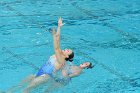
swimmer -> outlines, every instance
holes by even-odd
[[[92,63],[90,62],[85,62],[83,63],[78,66],[74,65],[72,66],[66,65],[62,71],[62,75],[66,78],[72,78],[80,75],[83,70],[83,69],[87,68],[87,69],[91,68],[89,69],[93,68]]]
[[[71,80],[71,79],[80,75],[83,71],[83,69],[87,69],[85,68],[90,69],[92,69],[94,66],[93,67],[91,62],[85,62],[83,63],[78,66],[74,65],[70,66],[71,65],[65,65],[62,70],[62,76],[64,77],[60,78],[56,78],[55,80],[56,82],[52,84],[54,85],[48,86],[50,87],[46,89],[45,92],[45,93],[49,93],[57,88],[61,87],[68,84]]]
[[[87,69],[90,69],[93,68],[92,63],[91,62],[85,62],[79,65],[78,67],[77,65],[72,65],[71,67],[70,65],[66,65],[63,67],[63,69],[62,69],[62,76],[63,76],[62,81],[64,80],[64,81],[66,80],[67,81],[71,80],[71,78],[78,76],[83,72],[83,69],[87,68]],[[61,81],[61,79],[58,80],[58,81]],[[68,82],[64,82],[64,83],[68,83]],[[63,83],[63,82],[62,82]]]
[[[62,25],[63,27],[62,18],[59,18],[58,23],[57,33],[55,30],[56,29],[52,29],[53,40],[54,44],[54,48],[55,54],[51,56],[50,57],[48,61],[40,68],[38,72],[34,77],[35,78],[30,79],[30,82],[26,89],[25,88],[24,93],[28,93],[32,90],[31,89],[43,83],[47,82],[47,80],[51,77],[53,77],[53,74],[59,70],[64,66],[66,61],[70,61],[71,62],[73,61],[74,53],[71,49],[69,49],[61,50],[60,45],[60,32]]]

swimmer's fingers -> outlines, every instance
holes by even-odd
[[[58,26],[60,27],[64,25],[62,21],[63,19],[60,17],[58,20]]]

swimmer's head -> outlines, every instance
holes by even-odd
[[[74,57],[74,52],[70,49],[64,49],[66,50],[62,50],[64,57],[65,55],[65,60],[68,61],[72,62]]]
[[[94,65],[93,67],[91,62],[85,62],[81,64],[80,63],[80,67],[84,69],[85,68],[89,69],[90,67],[90,69],[94,67]]]

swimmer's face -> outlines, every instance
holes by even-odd
[[[79,67],[84,68],[89,67],[90,63],[91,62],[85,62],[79,65],[81,66]]]
[[[68,56],[71,54],[72,54],[73,51],[70,49],[65,48],[67,49],[61,51],[63,52],[63,53]]]

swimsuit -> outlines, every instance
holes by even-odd
[[[55,71],[54,63],[56,62],[56,58],[52,57],[50,57],[48,61],[41,67],[36,75],[36,77],[42,76],[46,74],[50,75],[55,81],[60,83],[64,85],[68,84],[71,80],[71,78],[58,78],[53,76],[53,72]],[[71,74],[74,72],[70,71],[71,72],[67,71],[70,72],[67,74]],[[69,69],[70,69],[70,68],[69,67]]]
[[[51,77],[55,69],[54,64],[56,62],[56,58],[52,57],[50,57],[48,61],[41,67],[36,75],[36,77],[46,74],[50,75]]]
[[[64,85],[67,85],[71,80],[71,78],[54,78],[55,81]]]
[[[69,75],[75,73],[75,72],[72,68],[71,70],[71,66],[67,65],[63,68],[67,71],[68,76]]]
[[[70,77],[64,78],[66,77],[59,77],[61,78],[54,77],[54,80],[57,82],[62,83],[60,84],[67,85],[71,80],[71,78]],[[70,68],[72,67],[66,64],[65,65],[64,69],[66,70],[68,75],[75,73],[76,72],[72,69]]]

